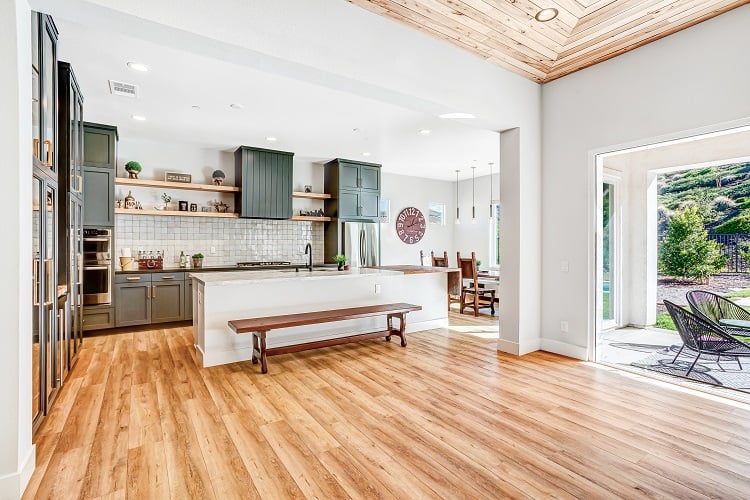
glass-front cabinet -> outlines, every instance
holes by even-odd
[[[33,141],[32,148],[35,164],[45,167],[56,173],[57,165],[55,157],[57,138],[57,83],[56,79],[57,51],[57,42],[58,32],[51,17],[38,13],[33,13],[32,18],[32,120],[33,131],[32,135]]]
[[[42,286],[41,276],[42,244],[43,239],[42,230],[43,226],[42,219],[42,183],[39,178],[34,177],[32,199],[33,203],[32,214],[32,323],[32,420],[36,423],[44,411],[42,399],[41,374],[44,361],[41,350],[41,308]]]

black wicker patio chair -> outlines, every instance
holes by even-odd
[[[720,326],[731,335],[737,335],[750,337],[750,329],[734,328],[720,323],[720,320],[731,320],[750,321],[750,313],[742,307],[730,300],[722,296],[712,292],[701,290],[695,290],[687,293],[687,300],[692,311],[701,318]]]
[[[720,364],[721,356],[734,357],[741,369],[740,357],[750,357],[750,346],[733,337],[717,324],[706,320],[669,301],[664,300],[664,304],[674,322],[683,341],[683,345],[673,360],[673,364],[680,355],[685,347],[697,353],[696,357],[685,376],[689,375],[702,354],[711,354],[717,356],[717,364],[722,371],[724,371]]]

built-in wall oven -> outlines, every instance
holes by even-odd
[[[113,267],[112,258],[112,229],[83,228],[83,305],[111,304],[111,287]]]

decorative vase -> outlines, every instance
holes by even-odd
[[[193,268],[202,268],[203,260],[203,258],[192,258],[192,262]]]
[[[137,179],[138,177],[138,172],[133,170],[128,170],[129,178],[132,179]]]
[[[344,263],[338,263],[338,270],[341,271],[344,269]]]

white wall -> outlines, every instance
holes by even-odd
[[[449,255],[450,262],[454,265],[456,256],[455,252],[460,251],[463,257],[470,257],[472,251],[476,253],[476,259],[482,262],[481,269],[487,269],[490,264],[490,250],[491,228],[489,223],[490,185],[489,167],[485,165],[477,168],[477,175],[475,182],[474,196],[476,211],[476,224],[472,224],[471,220],[472,214],[472,180],[464,180],[459,183],[459,193],[460,223],[455,225],[455,208],[450,214],[450,222],[454,223],[455,243],[454,242],[455,251]],[[492,199],[496,201],[499,199],[499,176],[496,172],[492,177],[493,195]],[[455,183],[453,183],[454,192],[453,196],[455,200]],[[497,172],[497,164],[493,167]]]
[[[750,43],[745,33],[750,21],[750,6],[745,6],[618,57],[543,86],[543,148],[542,219],[543,249],[542,256],[543,288],[542,347],[583,357],[594,326],[594,304],[592,291],[595,283],[594,216],[596,182],[592,158],[592,151],[600,152],[619,144],[645,142],[651,138],[715,125],[750,117],[750,105],[748,52]],[[560,331],[561,320],[569,321],[570,332],[565,334]],[[561,272],[561,260],[570,262],[569,272]]]
[[[455,211],[455,182],[450,182],[384,173],[382,177],[381,198],[390,200],[391,218],[390,223],[381,223],[381,263],[385,265],[408,264],[419,265],[419,250],[423,251],[428,259],[432,250],[441,256],[443,251],[447,251],[451,260],[455,265],[454,227],[452,215]],[[429,202],[446,203],[447,220],[445,225],[432,224],[428,223],[424,238],[416,244],[405,244],[398,238],[395,227],[398,214],[402,209],[412,206],[418,208],[427,219]],[[429,260],[425,263],[429,266]]]
[[[30,147],[32,143],[30,107],[31,98],[30,57],[30,10],[25,0],[7,0],[0,3],[0,61],[4,62],[0,75],[0,148],[3,152],[3,161],[0,170],[3,180],[0,184],[0,210],[3,215],[2,231],[5,241],[0,254],[6,270],[0,284],[0,316],[3,328],[3,343],[0,352],[0,409],[0,498],[19,498],[35,466],[35,449],[31,442],[31,267],[31,183],[32,179]]]

